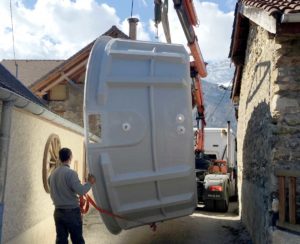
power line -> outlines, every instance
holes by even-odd
[[[131,9],[131,17],[132,19],[133,12],[133,8],[134,0],[132,0]]]
[[[11,21],[12,35],[13,51],[14,60],[16,69],[16,78],[18,78],[18,66],[16,60],[15,44],[14,31],[13,21],[12,6],[12,1],[10,0],[10,11]]]
[[[226,89],[224,90],[223,95],[215,107],[213,111],[210,115],[207,120],[208,123],[209,121],[212,117],[216,111],[223,100],[226,94],[226,92],[229,90],[227,90],[230,86],[232,82],[232,79],[231,81]]]
[[[222,98],[220,99],[218,103],[215,107],[213,111],[210,115],[208,119],[207,118],[207,122],[210,120],[216,111],[219,105],[220,105],[224,98],[226,93],[226,90],[223,94]]]
[[[10,11],[11,21],[12,35],[13,46],[13,50],[14,60],[16,59],[15,56],[16,58],[15,52],[14,37],[14,33],[13,20],[12,9],[12,5],[11,0],[10,1]]]
[[[234,121],[236,121],[236,120],[232,118],[236,118],[235,115],[235,108],[233,104],[232,103],[229,110],[226,114],[226,121],[230,121],[233,122],[232,124],[233,126]]]

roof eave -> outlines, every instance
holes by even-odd
[[[92,49],[95,40],[94,40],[78,52],[66,60],[61,64],[46,74],[38,80],[33,83],[30,88],[35,94],[41,97],[50,89],[57,84],[62,81],[64,76],[67,76],[75,70],[77,71],[87,64],[87,60],[91,49]],[[115,38],[130,39],[129,37],[115,26],[113,26],[101,36],[106,35],[111,36]]]
[[[37,90],[42,89],[43,85],[46,85],[48,81],[60,76],[61,72],[65,71],[64,70],[69,68],[71,62],[76,60],[82,56],[83,60],[84,59],[86,55],[87,57],[90,50],[91,50],[95,40],[94,40],[82,49],[76,53],[59,65],[39,79],[32,84],[29,88],[34,92],[39,91]]]
[[[85,134],[84,128],[70,121],[65,119],[58,115],[52,112],[34,101],[32,101],[14,92],[2,87],[0,87],[0,101],[8,101],[13,102],[14,106],[19,109],[29,112],[44,119],[52,123],[54,123],[81,135]],[[89,132],[89,137],[90,139],[95,141],[99,141],[98,137],[90,133]]]
[[[247,6],[243,4],[242,4],[239,11],[240,11],[241,14],[246,17],[253,22],[258,25],[262,27],[272,34],[276,34],[277,28],[277,16],[271,15],[267,12],[266,11],[255,7]]]
[[[283,14],[277,27],[277,34],[285,36],[284,35],[290,36],[293,35],[299,35],[300,33],[300,13],[290,13],[286,14]]]
[[[241,14],[241,10],[242,4],[238,3],[236,6],[234,24],[233,23],[232,41],[231,43],[229,56],[235,65],[242,65],[244,62],[245,53],[246,49],[246,45],[248,37],[249,29],[249,20],[245,16]]]
[[[300,13],[290,13],[286,14],[283,14],[281,18],[281,23],[300,23]]]

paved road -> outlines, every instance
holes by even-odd
[[[105,226],[102,222],[99,214],[93,211],[84,218],[84,236],[87,244],[154,244],[183,244],[191,244],[195,243],[200,244],[230,244],[234,243],[243,244],[251,244],[250,237],[242,225],[238,216],[237,215],[237,203],[232,203],[227,214],[207,212],[200,208],[196,211],[193,215],[164,222],[164,223],[159,224],[156,232],[151,231],[148,226],[139,227],[131,230],[123,231],[118,235],[113,235],[108,232]]]

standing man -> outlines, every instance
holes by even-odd
[[[83,195],[87,193],[95,182],[95,177],[89,173],[88,182],[82,185],[78,177],[78,175],[75,170],[70,169],[70,165],[72,160],[72,151],[68,148],[62,148],[59,152],[59,158],[61,162],[61,165],[55,169],[49,178],[50,192],[51,197],[55,206],[54,218],[56,227],[56,244],[68,244],[68,238],[69,232],[73,244],[84,244],[85,242],[83,238],[82,229],[82,222],[80,210],[79,203],[78,195]]]

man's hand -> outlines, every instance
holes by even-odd
[[[93,185],[96,181],[96,179],[92,174],[88,174],[88,182]]]

